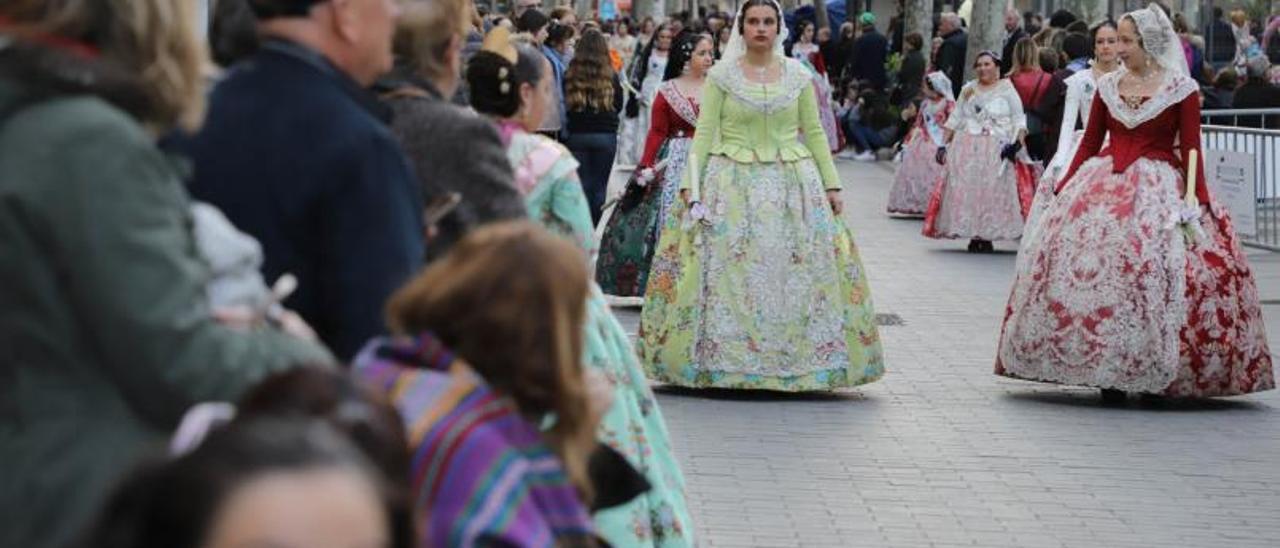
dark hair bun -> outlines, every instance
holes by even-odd
[[[498,54],[482,50],[474,55],[468,64],[465,75],[469,88],[471,105],[480,113],[502,117],[510,117],[520,109],[520,97],[513,64]]]

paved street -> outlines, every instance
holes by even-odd
[[[991,375],[1001,313],[1010,284],[1015,257],[1012,244],[996,244],[1004,253],[974,256],[964,252],[965,242],[928,241],[919,235],[920,221],[888,219],[883,212],[892,176],[892,165],[839,162],[851,222],[869,272],[878,312],[900,316],[903,324],[881,327],[889,372],[883,381],[832,397],[661,390],[660,399],[688,480],[690,504],[704,546],[954,546],[1015,547],[1278,546],[1280,538],[1280,393],[1154,407],[1134,400],[1125,408],[1102,408],[1096,391],[1008,380]],[[1280,254],[1250,251],[1265,306],[1273,351],[1280,346]],[[634,328],[639,313],[619,308],[621,318]]]

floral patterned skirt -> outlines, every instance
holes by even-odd
[[[588,365],[601,371],[615,384],[614,403],[602,421],[598,431],[599,439],[627,457],[630,463],[645,475],[652,488],[626,505],[595,513],[594,519],[601,536],[614,546],[661,547],[694,547],[692,524],[685,496],[685,481],[672,447],[664,419],[624,328],[616,319],[602,293],[594,288],[587,304],[589,322],[585,339],[585,360]]]
[[[1022,236],[1024,219],[1019,197],[1017,171],[1014,165],[1000,158],[1002,144],[996,136],[957,133],[947,153],[943,175],[933,191],[927,211],[923,235],[933,238],[977,238],[987,240],[1016,240]]]
[[[1006,313],[995,370],[997,374],[1017,378],[1183,397],[1236,395],[1274,388],[1274,379],[1255,283],[1225,210],[1202,206],[1201,236],[1188,236],[1176,220],[1183,203],[1183,176],[1167,163],[1140,159],[1122,173],[1112,173],[1112,158],[1104,156],[1087,161],[1060,195],[1046,205],[1033,233],[1024,244]]]
[[[901,163],[898,168],[888,201],[887,210],[889,214],[912,215],[924,215],[930,196],[943,173],[944,166],[936,161],[937,145],[923,133],[918,133],[904,148]]]
[[[712,156],[703,179],[702,198],[710,213],[705,221],[689,221],[679,200],[662,233],[648,283],[638,350],[650,378],[680,386],[809,391],[854,386],[874,381],[883,375],[884,365],[868,284],[850,231],[828,206],[817,165],[810,159],[787,163],[739,163],[722,156]]]
[[[603,233],[596,268],[596,279],[605,294],[624,297],[643,297],[653,256],[665,218],[671,211],[683,174],[691,139],[687,138],[674,138],[667,141],[659,155],[660,160],[665,158],[667,163],[652,182],[643,187],[628,186],[610,218]]]

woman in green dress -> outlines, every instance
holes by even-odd
[[[640,355],[651,378],[681,386],[810,391],[856,386],[881,378],[884,367],[868,286],[851,234],[839,216],[842,209],[841,186],[821,124],[809,70],[782,53],[781,7],[772,0],[747,0],[737,15],[733,36],[722,60],[710,70],[676,216],[663,230],[649,278],[641,324]]]
[[[587,365],[603,372],[615,386],[614,404],[603,420],[598,434],[601,440],[626,456],[651,484],[651,490],[624,505],[597,512],[594,517],[601,536],[613,546],[693,546],[692,526],[685,498],[683,475],[672,451],[665,423],[627,334],[612,313],[599,286],[594,284],[588,301],[584,359]],[[486,39],[484,48],[472,58],[467,70],[471,101],[476,110],[495,119],[515,172],[516,186],[524,194],[529,218],[575,242],[592,257],[597,249],[588,203],[577,175],[577,162],[564,146],[535,132],[551,95],[550,66],[541,54],[528,46],[512,46],[504,30],[496,30]],[[520,273],[512,272],[513,283],[517,283]]]

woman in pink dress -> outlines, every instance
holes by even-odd
[[[1102,76],[1081,145],[1041,223],[1038,236],[1022,249],[999,346],[995,373],[1008,377],[1102,388],[1105,400],[1122,401],[1125,392],[1182,397],[1230,396],[1270,389],[1275,385],[1256,286],[1227,213],[1209,194],[1201,167],[1198,87],[1188,74],[1176,34],[1164,11],[1155,5],[1126,14],[1118,24],[1118,52],[1126,68]],[[1098,152],[1109,133],[1109,148]]]
[[[955,106],[950,79],[943,72],[933,72],[926,75],[924,91],[925,99],[920,106],[912,129],[905,140],[902,157],[889,198],[887,210],[891,214],[922,216],[925,212],[931,192],[943,173],[943,166],[936,161],[939,149],[945,147],[945,126]]]

